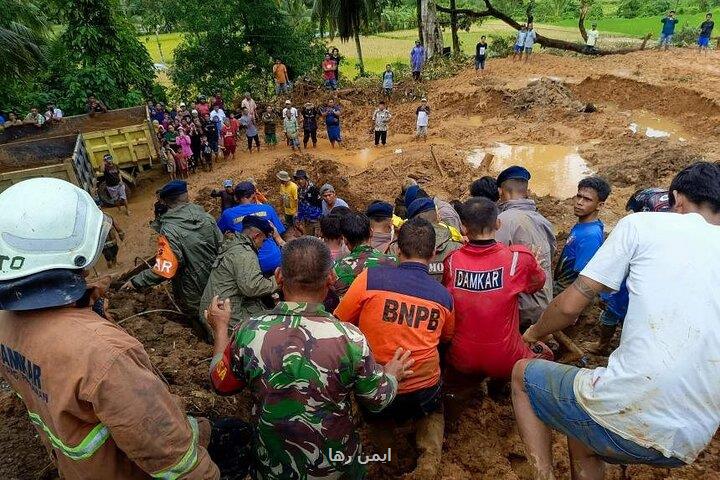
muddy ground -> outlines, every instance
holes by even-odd
[[[220,209],[207,194],[227,177],[237,181],[253,176],[274,204],[278,201],[275,171],[305,168],[317,183],[332,182],[341,197],[360,209],[376,198],[393,201],[406,174],[418,179],[429,192],[449,200],[466,198],[471,180],[497,171],[500,157],[516,146],[531,150],[523,158],[532,163],[532,185],[551,194],[536,198],[540,211],[555,224],[562,241],[575,221],[570,200],[559,193],[590,171],[607,177],[614,189],[601,218],[610,230],[624,214],[625,201],[636,188],[667,185],[674,172],[696,159],[720,160],[720,55],[714,52],[706,59],[687,49],[667,53],[651,51],[596,59],[539,54],[527,65],[505,60],[489,61],[487,75],[478,77],[472,69],[461,70],[456,76],[421,85],[400,85],[388,104],[393,115],[388,147],[372,148],[370,117],[380,92],[350,89],[337,93],[343,109],[344,148],[331,149],[323,134],[318,147],[295,155],[282,146],[256,154],[238,153],[234,161],[220,163],[212,173],[196,174],[189,181],[195,199],[216,215]],[[517,431],[509,399],[493,399],[481,395],[469,407],[454,432],[447,433],[440,479],[529,479],[532,475]],[[207,376],[211,347],[197,340],[175,314],[160,312],[131,318],[121,324],[142,341],[172,391],[184,398],[189,412],[213,417],[230,415],[247,418],[250,404],[247,394],[224,399],[211,393]],[[7,390],[0,393],[0,444],[0,478],[17,479],[55,478],[54,472],[19,401]],[[110,211],[127,234],[114,275],[133,266],[137,258],[152,256],[155,241],[147,224],[151,218],[154,191],[163,181],[160,175],[131,191],[131,217]],[[628,479],[720,479],[720,437],[716,437],[694,465],[673,471],[640,466],[627,469]],[[113,315],[119,320],[152,309],[173,308],[163,287],[147,294],[116,294],[111,297]],[[371,478],[394,478],[413,467],[413,451],[403,432],[399,433],[399,459],[389,466],[371,470]],[[428,142],[413,142],[414,113],[421,95],[427,95],[432,111]],[[598,309],[594,307],[569,333],[580,344],[595,338]],[[557,435],[554,444],[556,472],[562,479],[570,476],[564,439]],[[481,162],[481,168],[472,167],[467,158],[483,159],[488,152],[499,154],[493,162]],[[607,478],[620,479],[620,467],[609,467]],[[567,159],[542,151],[571,151]],[[603,364],[607,358],[591,357],[591,364]],[[297,95],[293,99],[297,106],[308,99]],[[584,113],[589,102],[597,111]],[[104,265],[98,265],[99,274],[108,271]],[[314,95],[316,103],[328,97]]]

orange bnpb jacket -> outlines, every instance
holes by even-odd
[[[440,379],[440,361],[437,345],[442,341],[450,341],[453,335],[454,321],[452,298],[447,290],[429,274],[426,265],[413,262],[405,262],[396,267],[380,267],[365,270],[355,279],[334,313],[338,319],[357,325],[366,337],[376,361],[385,365],[393,356],[398,347],[411,351],[411,358],[416,361],[411,368],[414,374],[400,382],[398,394],[409,393],[435,385]]]

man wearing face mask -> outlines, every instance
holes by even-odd
[[[278,285],[274,276],[268,278],[263,276],[258,259],[258,251],[266,239],[274,234],[273,226],[268,220],[250,214],[242,219],[242,230],[231,234],[224,242],[214,263],[200,303],[199,320],[205,327],[208,338],[212,338],[212,333],[202,313],[209,308],[213,297],[217,296],[224,299],[230,299],[232,310],[230,325],[231,330],[240,322],[267,309],[261,298],[278,290]]]
[[[157,191],[159,200],[155,205],[156,218],[151,224],[152,228],[159,233],[155,265],[132,277],[122,288],[127,290],[144,289],[157,285],[169,279],[172,283],[174,296],[177,303],[190,318],[197,332],[203,334],[205,330],[197,322],[200,300],[223,239],[222,234],[216,225],[215,220],[198,205],[189,202],[186,182],[181,180],[173,180]]]
[[[390,203],[378,200],[374,200],[367,208],[366,214],[370,219],[370,223],[372,234],[370,241],[371,246],[382,253],[387,254],[397,255],[398,251],[396,242],[394,242],[393,207]]]
[[[94,312],[90,306],[103,295],[102,287],[85,282],[87,273],[100,257],[112,221],[100,211],[87,192],[67,182],[52,178],[35,178],[13,185],[0,195],[0,252],[0,376],[22,400],[42,442],[61,478],[86,479],[111,478],[136,479],[154,478],[219,479],[220,473],[207,452],[210,430],[207,420],[188,417],[154,371],[147,354],[139,342],[116,325]]]

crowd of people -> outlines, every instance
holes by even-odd
[[[218,160],[234,160],[238,153],[237,146],[247,142],[247,153],[259,152],[262,144],[266,148],[275,149],[278,143],[278,134],[282,133],[286,145],[293,151],[317,147],[319,124],[325,123],[326,136],[332,147],[342,145],[342,132],[341,127],[342,107],[334,98],[328,99],[325,104],[317,106],[311,101],[305,102],[300,108],[294,106],[291,99],[285,100],[282,110],[268,103],[264,109],[259,107],[249,92],[246,92],[239,108],[234,111],[226,107],[221,95],[217,93],[208,99],[201,95],[189,106],[182,101],[177,107],[168,109],[161,102],[148,107],[160,148],[159,155],[169,179],[186,179],[198,170],[211,171]],[[375,146],[386,146],[392,114],[382,99],[372,113],[371,118]],[[431,109],[426,98],[422,98],[416,110],[416,124],[415,137],[426,141]],[[262,143],[260,139],[261,128],[263,135]]]
[[[557,246],[554,227],[530,199],[531,172],[519,165],[471,183],[469,199],[450,202],[429,194],[411,178],[402,183],[394,203],[374,199],[360,210],[339,197],[331,184],[317,185],[304,170],[276,172],[282,211],[276,212],[252,181],[225,180],[213,195],[221,199],[222,211],[217,219],[189,200],[186,181],[174,179],[158,190],[152,226],[159,233],[156,264],[127,280],[122,289],[143,291],[169,280],[176,305],[183,310],[197,334],[215,346],[208,375],[215,391],[226,396],[247,388],[254,402],[252,425],[236,419],[187,418],[154,371],[141,344],[110,322],[102,282],[88,283],[85,276],[103,247],[110,223],[86,192],[58,179],[31,179],[0,193],[0,244],[4,253],[0,275],[0,337],[3,379],[21,396],[63,476],[85,478],[152,475],[159,478],[219,478],[218,471],[251,472],[254,478],[363,478],[369,456],[363,453],[351,407],[353,393],[370,434],[369,441],[374,461],[390,460],[398,426],[413,427],[419,456],[410,478],[431,479],[438,473],[446,427],[451,430],[472,400],[480,396],[485,383],[491,397],[511,395],[518,427],[537,478],[554,479],[550,431],[567,434],[572,478],[601,479],[607,462],[675,467],[691,464],[709,442],[720,424],[720,379],[713,355],[720,348],[718,279],[720,251],[720,166],[700,161],[679,171],[667,189],[640,189],[627,202],[628,216],[620,220],[607,239],[600,216],[612,187],[595,175],[579,182],[572,210],[577,219],[553,269],[551,262]],[[588,349],[607,355],[618,324],[623,332],[605,367],[581,368],[552,361],[558,350],[556,339],[599,296],[603,299],[602,336]],[[60,242],[67,247],[42,254],[38,248]],[[81,228],[72,242],[57,236]],[[34,238],[30,247],[15,239]]]

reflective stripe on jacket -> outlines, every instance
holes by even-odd
[[[0,310],[0,375],[21,398],[39,435],[61,477],[75,480],[114,479],[130,480],[151,478],[207,480],[219,478],[219,472],[206,451],[210,428],[206,420],[189,419],[154,371],[147,354],[139,342],[119,327],[94,313],[90,308],[61,307],[37,311],[13,312]]]

